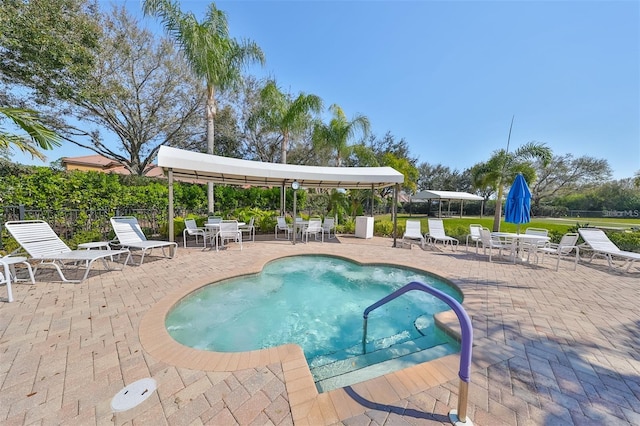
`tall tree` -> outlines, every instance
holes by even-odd
[[[239,42],[230,37],[226,14],[211,3],[208,7],[204,21],[199,22],[193,13],[183,13],[180,9],[177,1],[165,0],[144,0],[143,6],[144,14],[160,17],[167,31],[175,38],[182,50],[195,75],[206,81],[206,114],[208,154],[214,154],[214,122],[217,111],[216,106],[216,89],[223,91],[236,87],[242,80],[241,70],[247,64],[257,61],[264,64],[264,55],[260,48],[254,42],[248,41]],[[208,191],[208,205],[209,211],[214,211],[214,197],[213,184],[209,182]]]
[[[11,132],[0,127],[0,149],[7,150],[13,146],[30,155],[34,158],[45,160],[45,157],[40,150],[47,150],[52,148],[61,144],[60,138],[55,132],[43,125],[37,112],[32,110],[3,107],[0,107],[0,125],[4,120],[2,116],[14,123],[17,127],[27,134],[27,136],[22,135]]]
[[[505,188],[511,184],[518,173],[522,173],[529,184],[534,183],[536,176],[535,168],[532,161],[538,159],[544,164],[548,164],[552,157],[552,150],[543,143],[529,142],[511,153],[507,149],[496,150],[488,161],[474,166],[472,170],[473,175],[472,180],[475,187],[481,189],[481,188],[492,187],[497,194],[493,228],[493,231],[499,231],[502,211],[502,205]]]
[[[606,159],[598,159],[586,156],[574,158],[572,154],[553,156],[550,162],[546,165],[540,160],[535,162],[537,180],[531,185],[531,190],[533,201],[532,209],[539,209],[541,205],[556,197],[564,195],[577,190],[584,185],[603,183],[611,178],[611,169]]]
[[[104,35],[101,39],[100,49],[95,59],[95,68],[83,88],[78,88],[80,93],[74,101],[72,112],[84,125],[67,127],[66,138],[78,145],[121,163],[133,174],[142,175],[151,167],[161,145],[168,145],[191,149],[201,146],[204,139],[202,115],[198,113],[205,96],[200,91],[200,82],[194,78],[182,56],[167,38],[159,39],[149,31],[140,27],[138,22],[122,7],[114,7],[111,15],[104,17],[103,26]],[[114,136],[120,142],[116,147],[104,140]],[[95,130],[87,130],[87,123],[96,125]]]
[[[313,144],[320,148],[329,147],[335,154],[335,165],[340,167],[344,158],[348,157],[353,148],[348,142],[360,132],[362,136],[362,142],[367,138],[370,130],[370,124],[368,118],[362,115],[356,115],[352,120],[348,120],[341,107],[334,103],[330,108],[333,116],[328,124],[318,122],[314,128],[313,137]]]
[[[260,106],[249,122],[261,123],[264,128],[279,134],[281,149],[281,163],[286,164],[289,145],[291,139],[304,134],[313,124],[313,113],[319,113],[322,108],[322,99],[315,95],[300,93],[295,99],[289,94],[283,93],[278,87],[275,81],[271,80],[266,83],[260,94]]]
[[[94,53],[99,44],[101,29],[99,22],[100,15],[96,3],[86,0],[3,0],[0,5],[0,80],[14,89],[20,87],[19,99],[24,101],[25,95],[33,95],[41,102],[46,102],[52,99],[67,99],[74,96],[83,79],[89,76],[93,68]],[[16,102],[10,102],[14,106],[23,107]]]

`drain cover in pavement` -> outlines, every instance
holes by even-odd
[[[128,410],[137,406],[147,399],[157,388],[157,384],[155,380],[151,378],[145,378],[130,384],[117,393],[113,398],[111,402],[111,407],[114,412],[120,412]]]

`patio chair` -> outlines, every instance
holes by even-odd
[[[184,224],[185,222],[185,228],[183,232],[183,244],[185,249],[187,246],[187,236],[194,236],[196,244],[198,243],[198,237],[202,235],[203,241],[203,248],[206,248],[206,241],[207,233],[205,229],[197,226],[195,219],[185,219]]]
[[[626,271],[629,272],[631,267],[634,262],[640,260],[640,253],[620,250],[601,229],[595,228],[580,228],[578,232],[585,242],[583,248],[587,248],[593,252],[589,262],[598,256],[606,257],[610,269],[617,267],[613,262],[613,258],[618,258],[623,260],[624,264],[619,267],[622,269],[626,266]]]
[[[119,250],[73,250],[66,245],[46,222],[39,220],[26,220],[24,221],[10,221],[5,223],[5,227],[30,258],[41,262],[34,268],[33,273],[37,273],[39,265],[50,265],[54,267],[63,282],[81,282],[86,279],[95,260],[102,260],[106,269],[113,270],[106,259],[114,260],[112,256],[127,255],[121,270],[130,261],[130,251],[124,248]],[[81,279],[69,279],[63,274],[63,269],[85,270],[84,274]]]
[[[251,237],[251,241],[255,241],[255,225],[254,227],[255,218],[253,217],[252,216],[248,224],[240,226],[239,227],[242,233],[247,233]]]
[[[145,255],[149,253],[155,248],[160,248],[164,257],[172,258],[177,253],[177,243],[168,241],[156,240],[148,240],[142,231],[137,218],[130,216],[124,216],[122,217],[112,217],[110,221],[114,230],[117,240],[117,244],[123,248],[141,250],[141,257],[139,265],[142,265]],[[169,248],[169,255],[166,255],[165,248]]]
[[[487,249],[489,249],[489,256],[488,258],[489,262],[492,262],[492,253],[494,248],[497,248],[499,251],[498,255],[502,256],[503,249],[509,249],[510,255],[515,256],[515,242],[504,239],[496,238],[492,236],[490,231],[486,228],[481,228],[480,231],[482,247],[483,247],[483,254],[487,255]]]
[[[286,222],[286,218],[283,216],[278,216],[277,219],[277,223],[275,227],[275,240],[279,239],[278,236],[279,231],[283,231],[286,235],[287,240],[291,238],[291,234],[293,233],[293,227]]]
[[[302,229],[302,239],[308,243],[310,233],[313,234],[316,241],[319,239],[317,237],[320,233],[322,243],[324,240],[324,231],[322,226],[322,222],[320,218],[313,218],[308,221],[308,225]]]
[[[418,220],[407,220],[405,226],[405,232],[402,239],[402,245],[404,246],[406,239],[409,244],[409,247],[411,247],[411,241],[419,241],[421,246],[423,249],[426,241],[424,236],[421,231],[421,222]]]
[[[527,254],[527,260],[528,262],[532,253],[536,259],[536,264],[538,261],[538,250],[546,246],[549,242],[541,239],[541,240],[533,242],[520,242],[518,248],[522,255],[525,251]],[[527,227],[524,233],[528,235],[534,235],[544,237],[548,237],[548,230],[543,228]]]
[[[219,251],[219,247],[225,247],[225,242],[232,241],[240,243],[240,250],[242,250],[242,233],[238,226],[238,222],[235,220],[224,220],[220,223],[220,227],[214,238],[215,238],[216,251]]]
[[[466,236],[466,251],[468,251],[469,242],[475,242],[476,251],[476,255],[478,253],[478,249],[480,241],[481,241],[480,230],[483,228],[482,225],[476,224],[471,224],[469,225],[470,229],[470,233]]]
[[[323,233],[323,234],[327,234],[329,240],[336,237],[335,232],[335,224],[334,220],[336,220],[332,217],[325,217],[322,223]],[[332,230],[333,232],[333,237],[331,234]]]
[[[449,244],[453,251],[458,245],[458,240],[452,237],[446,235],[442,219],[428,219],[428,227],[429,229],[427,241],[428,242],[435,244],[439,241],[445,245]]]
[[[559,271],[560,258],[570,256],[573,254],[575,259],[574,264],[574,270],[576,270],[579,257],[579,248],[576,244],[580,234],[574,233],[566,233],[558,244],[552,243],[547,243],[544,247],[537,249],[542,255],[542,264],[547,254],[548,255],[557,255],[557,260],[556,271]]]
[[[222,221],[222,217],[220,216],[209,216],[207,222],[209,224],[218,224]]]

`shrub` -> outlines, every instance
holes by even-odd
[[[374,221],[374,235],[379,236],[383,236],[387,237],[393,235],[393,222],[386,220],[381,220],[379,221]]]

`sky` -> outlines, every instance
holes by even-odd
[[[461,171],[489,158],[495,150],[506,148],[512,119],[510,151],[530,141],[546,143],[556,155],[570,154],[608,160],[615,180],[630,177],[640,169],[640,2],[634,0],[616,1],[354,1],[238,1],[217,1],[215,5],[226,13],[232,37],[251,40],[260,46],[266,57],[265,67],[253,66],[246,71],[254,76],[275,78],[281,89],[294,95],[301,93],[320,95],[326,105],[339,104],[349,119],[361,114],[370,118],[372,133],[382,138],[389,131],[397,140],[404,139],[419,163],[440,164]],[[163,33],[156,19],[141,16],[141,0],[100,0],[100,5],[107,11],[111,4],[124,5],[145,24]],[[45,154],[50,162],[64,156],[89,155],[93,153],[69,144]],[[209,1],[180,1],[180,7],[202,20]],[[14,161],[29,164],[44,164],[16,154]]]

